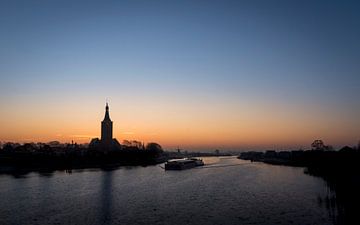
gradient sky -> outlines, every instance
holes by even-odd
[[[168,1],[111,1],[1,0],[0,7],[0,141],[16,141],[20,142],[53,140],[87,142],[93,137],[100,137],[100,123],[104,115],[105,100],[109,98],[111,118],[114,122],[114,135],[121,141],[125,139],[158,142],[167,149],[180,148],[191,150],[214,149],[228,150],[308,148],[314,139],[321,139],[334,146],[355,145],[360,138],[360,4],[355,1],[255,1],[209,1]]]

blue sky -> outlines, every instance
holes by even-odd
[[[299,117],[305,117],[304,112],[314,113],[321,112],[341,122],[346,117],[348,124],[344,124],[344,128],[355,143],[360,130],[358,116],[360,112],[359,100],[360,74],[360,4],[355,1],[0,1],[0,102],[2,106],[0,114],[9,115],[7,104],[19,110],[21,105],[42,102],[45,107],[55,101],[64,107],[67,101],[88,102],[90,98],[102,110],[103,101],[108,98],[121,108],[121,104],[148,104],[149,100],[160,107],[173,108],[179,104],[184,107],[195,107],[188,102],[202,102],[210,109],[219,102],[230,105],[268,105],[273,103],[290,114],[300,110]],[[329,124],[329,129],[339,129],[338,123]],[[234,109],[225,107],[224,112]],[[9,139],[5,134],[2,139]]]

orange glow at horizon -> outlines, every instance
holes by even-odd
[[[138,140],[146,143],[151,142],[157,142],[167,149],[174,149],[178,148],[190,150],[205,149],[211,150],[218,149],[234,150],[251,149],[273,149],[296,148],[308,149],[313,139],[323,139],[326,144],[337,145],[356,144],[358,138],[354,135],[358,131],[351,127],[339,126],[347,123],[346,118],[330,114],[326,116],[315,113],[305,113],[309,110],[298,111],[300,109],[287,106],[286,111],[283,105],[268,104],[256,105],[244,104],[244,108],[224,103],[213,104],[201,103],[190,103],[168,106],[168,101],[158,105],[144,104],[135,105],[127,104],[110,104],[110,116],[114,123],[114,137],[120,141],[127,140]],[[55,105],[45,107],[40,105],[27,108],[26,112],[19,110],[20,106],[14,105],[15,111],[8,111],[2,115],[0,121],[2,125],[0,132],[0,141],[25,142],[46,142],[55,140],[66,142],[88,143],[92,138],[100,137],[100,123],[104,115],[104,107],[100,106],[82,107],[71,103],[65,108]],[[329,124],[339,129],[328,129]]]

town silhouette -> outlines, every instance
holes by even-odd
[[[101,138],[95,138],[87,145],[83,145],[72,142],[71,144],[62,144],[58,141],[54,141],[47,143],[27,143],[23,144],[13,143],[5,143],[0,150],[0,173],[20,174],[32,171],[43,171],[66,170],[97,167],[106,169],[115,168],[120,166],[143,165],[143,166],[163,163],[172,158],[179,158],[195,156],[212,156],[231,155],[227,153],[220,154],[218,150],[212,153],[182,152],[178,150],[175,152],[164,152],[160,144],[152,142],[146,144],[139,141],[129,141],[125,140],[123,145],[115,138],[113,138],[113,123],[110,118],[109,105],[106,103],[104,120],[101,123]]]

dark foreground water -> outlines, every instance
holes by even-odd
[[[205,158],[211,168],[203,168],[180,171],[164,171],[160,166],[136,167],[120,168],[112,171],[94,170],[78,170],[71,173],[60,171],[48,174],[32,173],[19,177],[8,175],[0,175],[0,224],[77,224],[82,225],[111,224],[229,224],[333,224],[337,213],[322,199],[327,199],[331,193],[325,182],[320,178],[314,177],[304,174],[302,168],[268,165],[260,163],[252,163],[234,158]],[[243,165],[230,166],[239,163]]]

